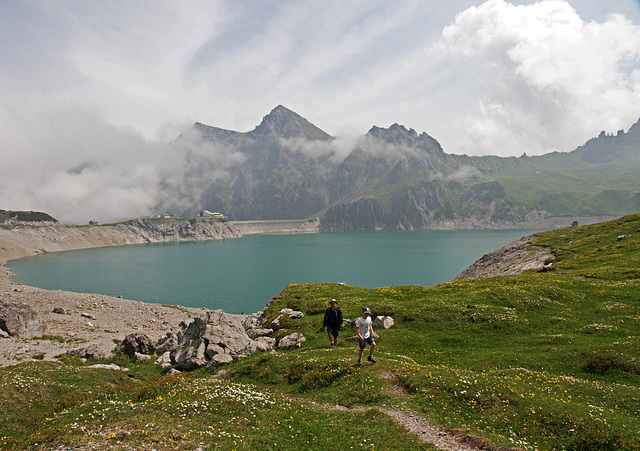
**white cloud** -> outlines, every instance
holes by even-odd
[[[296,144],[300,151],[330,154],[335,161],[342,160],[356,139],[374,125],[386,128],[395,122],[434,136],[448,153],[520,155],[573,149],[603,129],[610,132],[629,127],[639,117],[640,83],[640,11],[634,1],[594,2],[587,0],[518,0],[519,6],[499,0],[405,0],[401,2],[317,0],[298,2],[159,0],[152,4],[119,0],[24,2],[0,1],[0,156],[4,170],[0,185],[0,208],[46,210],[66,221],[112,220],[135,216],[157,209],[192,203],[199,193],[186,174],[216,179],[242,158],[221,148],[194,146],[187,154],[165,145],[195,121],[233,130],[248,131],[271,109],[281,103],[338,138],[328,146],[309,148]],[[613,10],[627,15],[604,15]]]
[[[13,121],[10,126],[14,136],[3,139],[3,147],[12,149],[3,160],[4,171],[0,183],[0,204],[5,209],[46,211],[64,223],[85,223],[91,219],[107,222],[122,220],[158,212],[169,211],[174,213],[201,208],[200,199],[207,184],[225,176],[230,168],[243,162],[243,155],[209,143],[196,142],[187,131],[178,144],[148,142],[138,135],[103,123],[100,119],[81,112],[72,113],[41,114],[36,128],[28,121]]]
[[[502,0],[489,0],[481,5],[464,11],[457,16],[455,22],[443,30],[443,47],[446,52],[462,54],[468,59],[469,69],[474,68],[477,105],[467,118],[470,133],[466,147],[475,149],[475,153],[520,154],[524,151],[531,154],[545,153],[554,150],[570,150],[580,143],[581,138],[603,128],[622,128],[619,124],[631,125],[640,113],[637,107],[640,101],[640,28],[619,15],[612,15],[604,22],[584,22],[567,2],[560,0],[547,0],[528,5],[515,6]]]

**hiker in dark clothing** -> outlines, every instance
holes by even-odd
[[[330,307],[327,308],[325,312],[323,323],[324,330],[328,333],[329,341],[330,339],[331,348],[335,348],[337,346],[339,329],[341,329],[343,321],[343,317],[342,312],[339,307],[337,307],[337,299],[331,299],[330,303]]]

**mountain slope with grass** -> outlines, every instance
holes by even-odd
[[[543,232],[529,243],[553,255],[553,271],[528,270],[518,275],[458,280],[432,287],[406,286],[366,289],[335,284],[297,284],[289,286],[264,309],[268,319],[274,319],[285,306],[304,312],[304,318],[285,321],[283,333],[300,330],[307,338],[300,349],[255,354],[210,373],[200,370],[170,377],[151,363],[134,363],[121,357],[110,360],[126,370],[118,371],[92,368],[76,359],[64,358],[61,363],[31,362],[0,369],[0,446],[6,449],[155,449],[351,449],[432,449],[424,434],[416,435],[404,428],[403,418],[425,419],[445,428],[477,448],[536,450],[640,450],[640,314],[640,214],[609,222]],[[357,347],[351,326],[341,330],[339,347],[330,350],[322,325],[323,312],[332,297],[338,300],[346,318],[354,320],[366,305],[377,315],[393,315],[395,326],[378,332],[377,363],[356,367]]]

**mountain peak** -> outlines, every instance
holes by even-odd
[[[640,118],[636,123],[631,126],[628,131],[627,134],[640,134]]]
[[[417,134],[415,130],[407,128],[394,122],[392,126],[386,129],[380,127],[374,126],[369,130],[368,134],[376,138],[390,143],[402,145],[411,145],[417,140]]]
[[[260,124],[251,133],[259,135],[274,135],[278,137],[289,138],[301,137],[311,140],[329,140],[331,136],[317,127],[306,119],[296,113],[281,105],[277,105],[269,114],[265,116]]]
[[[405,126],[395,123],[388,128],[384,128],[373,126],[366,135],[396,145],[410,147],[415,147],[432,150],[439,154],[444,153],[439,143],[432,137],[424,132],[419,135],[413,128],[407,129]]]

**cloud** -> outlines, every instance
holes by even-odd
[[[345,135],[327,140],[316,140],[310,141],[299,138],[280,139],[280,144],[290,151],[300,153],[309,157],[316,158],[327,158],[329,162],[335,165],[339,165],[349,155],[356,145],[360,138],[354,136]]]
[[[523,153],[538,154],[556,150],[570,150],[580,143],[580,138],[603,128],[618,129],[621,122],[632,124],[640,113],[637,107],[640,101],[640,28],[620,15],[611,15],[603,22],[584,22],[567,1],[551,0],[517,6],[501,0],[491,0],[461,12],[452,24],[444,29],[440,49],[448,55],[462,55],[470,73],[473,68],[476,105],[465,120],[469,133],[464,147],[478,153],[492,153],[515,155]]]
[[[2,148],[11,148],[11,153],[3,161],[4,167],[9,168],[0,180],[0,203],[4,209],[35,210],[48,212],[64,223],[85,223],[92,218],[106,223],[161,212],[179,213],[201,209],[201,197],[208,184],[226,175],[228,170],[244,161],[243,155],[210,143],[200,142],[187,130],[178,142],[164,144],[146,141],[137,134],[117,128],[83,112],[39,115],[38,127],[33,128],[30,121],[12,121],[13,139],[2,139]]]
[[[151,161],[155,154],[139,136],[123,133],[100,123],[84,113],[59,113],[54,115],[40,115],[36,126],[29,120],[19,121],[14,117],[10,127],[14,135],[10,137],[3,136],[1,143],[3,149],[11,149],[9,157],[3,159],[8,169],[0,181],[0,203],[10,209],[27,209],[45,211],[66,222],[78,222],[83,223],[92,218],[103,220],[117,218],[124,219],[128,214],[150,211],[156,201],[154,197],[159,174]]]
[[[435,137],[448,153],[517,155],[571,150],[603,130],[614,132],[637,121],[640,96],[640,43],[637,4],[575,0],[518,1],[519,6],[500,0],[409,0],[398,3],[365,0],[292,2],[160,0],[150,4],[122,0],[70,2],[55,0],[44,2],[0,1],[0,156],[5,172],[0,182],[0,208],[45,210],[67,222],[110,221],[185,205],[196,207],[198,180],[222,177],[243,158],[227,149],[191,143],[188,149],[166,145],[196,121],[232,130],[249,131],[276,105],[284,104],[338,138],[330,143],[290,144],[299,151],[326,155],[338,163],[373,125],[384,127],[399,123]],[[626,14],[604,16],[614,8]]]

